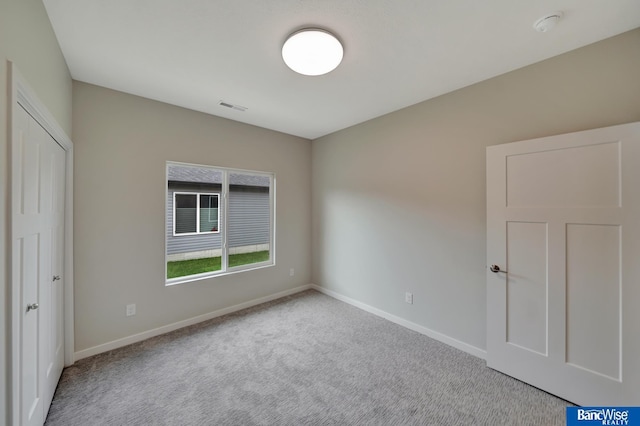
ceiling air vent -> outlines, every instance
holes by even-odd
[[[247,107],[236,105],[223,101],[219,101],[218,105],[228,108],[236,110],[243,112],[247,110]]]

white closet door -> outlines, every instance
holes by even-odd
[[[52,164],[46,168],[52,172],[48,178],[51,182],[51,202],[46,204],[51,207],[48,213],[50,221],[47,226],[51,236],[49,253],[51,260],[51,270],[49,275],[44,277],[43,285],[49,289],[47,312],[45,320],[46,333],[45,360],[45,417],[54,395],[56,387],[64,367],[64,278],[63,274],[64,262],[65,181],[66,163],[65,152],[48,134],[50,142],[46,160]]]
[[[54,274],[58,274],[63,264],[64,178],[65,158],[64,151],[38,123],[21,108],[17,108],[13,123],[14,141],[12,148],[12,280],[19,293],[13,296],[19,300],[19,323],[21,339],[18,363],[20,388],[19,403],[20,425],[42,425],[62,370],[63,356],[62,310],[63,306],[61,280],[53,280]]]

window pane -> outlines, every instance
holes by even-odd
[[[230,172],[229,177],[229,214],[228,223],[229,267],[244,265],[268,261],[270,257],[270,201],[271,181],[268,176],[255,175],[246,173],[238,173]]]
[[[191,165],[167,163],[167,187],[169,196],[167,198],[167,223],[166,244],[167,278],[170,279],[205,273],[221,271],[222,235],[219,231],[224,222],[224,210],[220,204],[224,173],[221,169]],[[174,219],[177,226],[174,235]],[[215,226],[218,232],[210,232]],[[174,192],[176,197],[174,207]]]
[[[218,194],[202,194],[200,197],[200,232],[219,232],[218,203]]]
[[[274,180],[269,173],[236,171],[205,166],[167,162],[166,234],[166,257],[167,285],[177,284],[193,275],[214,275],[240,265],[259,264],[264,267],[273,264],[274,255],[272,243],[273,239],[272,197],[274,190]]]
[[[196,194],[175,194],[175,233],[178,234],[196,232]]]

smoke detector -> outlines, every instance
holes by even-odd
[[[537,31],[542,33],[547,32],[554,28],[559,20],[563,17],[563,13],[558,11],[544,16],[539,19],[533,24],[533,28]]]

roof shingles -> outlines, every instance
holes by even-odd
[[[203,167],[197,167],[170,165],[168,168],[168,180],[178,182],[209,183],[222,183],[222,172],[213,168]],[[269,177],[256,175],[233,172],[229,174],[229,185],[253,186],[262,187],[269,187],[270,181]]]

